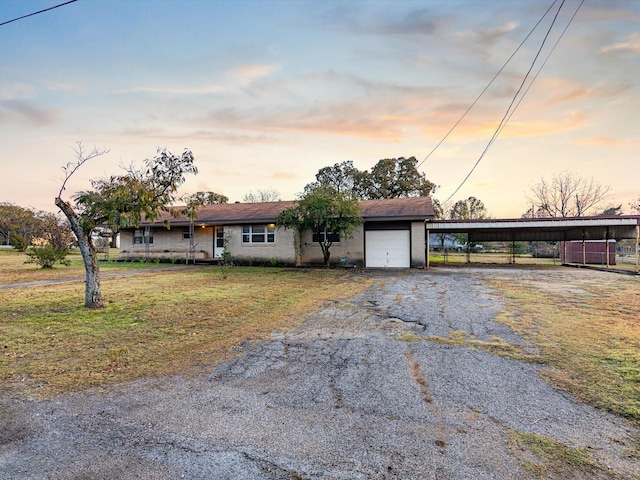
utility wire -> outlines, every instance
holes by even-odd
[[[529,69],[523,79],[520,86],[514,96],[506,112],[487,145],[476,162],[460,184],[454,191],[442,204],[443,205],[447,204],[456,193],[461,189],[478,165],[493,143],[512,112],[511,110],[518,96],[522,90],[541,52],[552,29],[556,21],[561,9],[564,4],[565,0],[562,1],[546,34],[539,48]]]
[[[518,101],[515,107],[509,115],[505,124],[500,129],[500,133],[504,127],[510,120],[513,114],[520,104],[541,72],[544,67],[557,46],[561,40],[583,4],[585,0],[582,0],[576,9],[569,21],[551,49],[548,54],[544,61],[531,81]]]
[[[516,49],[498,71],[469,107],[465,111],[461,116],[454,124],[446,134],[427,155],[415,168],[419,168],[439,147],[448,137],[458,125],[466,116],[506,67],[517,53],[522,47],[537,28],[558,0],[554,0],[538,21]]]
[[[76,2],[78,0],[70,0],[66,2],[46,9],[45,9],[29,14],[19,17],[0,23],[0,26],[2,26],[22,19],[42,13]]]

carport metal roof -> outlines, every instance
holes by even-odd
[[[481,220],[465,220],[425,221],[426,233],[468,233],[468,243],[495,241],[552,241],[626,239],[638,239],[638,234],[640,223],[640,216],[624,215],[626,216],[612,216],[556,218],[501,219]]]

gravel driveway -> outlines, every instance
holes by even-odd
[[[559,478],[633,478],[640,470],[640,460],[627,457],[627,448],[640,438],[640,431],[623,420],[579,403],[540,380],[536,372],[538,367],[475,350],[426,341],[402,341],[428,335],[447,336],[450,330],[463,330],[482,340],[498,336],[512,343],[525,343],[505,326],[492,321],[502,306],[499,294],[488,287],[482,277],[495,274],[495,270],[441,268],[429,271],[365,273],[376,278],[370,290],[344,303],[332,305],[286,334],[274,333],[272,340],[246,347],[237,358],[192,378],[177,377],[148,379],[111,387],[107,391],[85,392],[45,401],[0,400],[0,478],[111,479],[518,479],[532,478],[522,463],[528,452],[515,452],[508,439],[511,431],[532,432],[551,437],[570,447],[584,448],[607,469],[594,472],[568,471]],[[567,270],[529,271],[502,269],[499,275],[532,276],[543,282],[566,281]],[[570,270],[571,275],[607,275],[602,273]]]

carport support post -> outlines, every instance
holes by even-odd
[[[425,253],[426,259],[426,268],[429,268],[430,264],[430,232],[428,228],[426,230],[426,244],[425,242],[426,249]]]
[[[605,235],[606,247],[605,251],[606,257],[606,268],[608,269],[610,265],[609,256],[610,251],[609,248],[609,228],[607,225]]]
[[[636,273],[638,273],[638,257],[640,254],[640,252],[638,252],[638,243],[640,243],[638,240],[640,236],[640,225],[637,225],[636,228]]]

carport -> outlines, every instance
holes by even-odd
[[[604,240],[608,251],[610,240],[635,239],[636,265],[636,273],[639,269],[638,251],[640,232],[640,216],[625,215],[619,216],[580,217],[566,218],[533,218],[509,219],[425,221],[426,235],[426,262],[429,267],[429,237],[431,233],[448,233],[455,234],[464,233],[468,235],[468,245],[480,242],[502,241],[514,243],[518,241],[582,241],[584,246],[585,242],[591,240]]]

